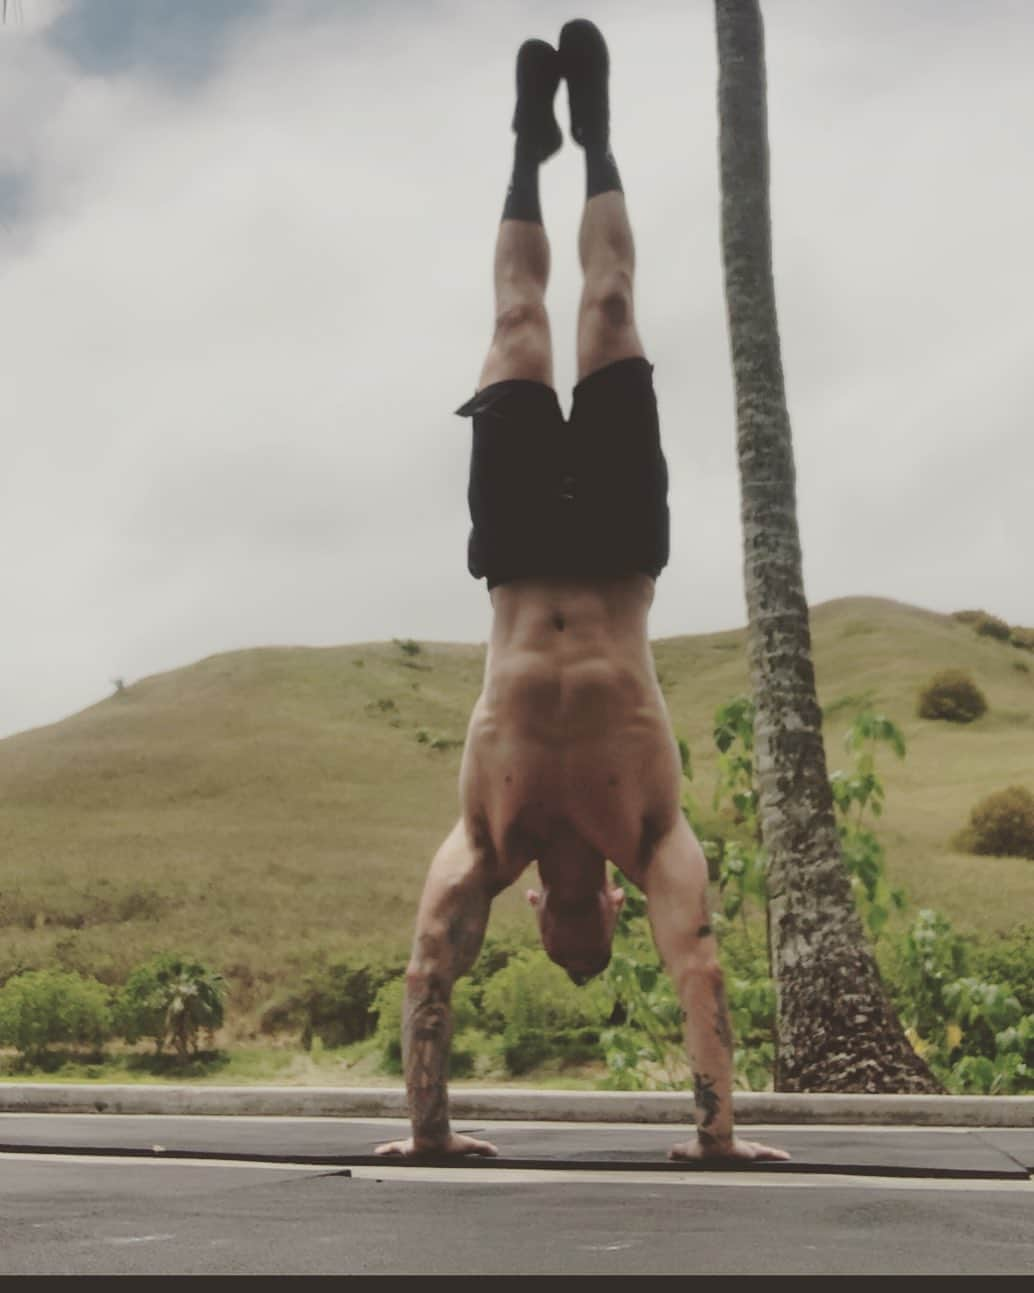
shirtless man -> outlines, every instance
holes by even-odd
[[[680,808],[681,762],[654,667],[646,627],[657,575],[668,560],[667,476],[651,376],[633,317],[634,247],[619,176],[609,146],[608,53],[595,25],[580,19],[563,27],[558,48],[528,40],[518,53],[515,162],[495,252],[496,327],[475,397],[457,412],[473,418],[468,565],[474,577],[486,577],[494,614],[483,689],[471,715],[459,779],[461,816],[433,860],[421,901],[406,982],[402,1045],[413,1136],[378,1148],[383,1154],[496,1154],[490,1143],[452,1132],[448,1117],[447,1072],[452,984],[477,960],[494,897],[537,861],[542,890],[528,890],[547,954],[579,984],[605,970],[624,893],[607,877],[608,859],[645,891],[655,943],[680,996],[694,1084],[697,1135],[671,1149],[673,1159],[783,1159],[789,1155],[733,1136],[732,1038],[714,934],[709,923],[706,860]],[[565,424],[553,386],[550,330],[544,302],[550,258],[539,205],[538,168],[562,143],[552,104],[561,78],[567,80],[573,138],[586,151],[587,199],[578,242],[584,281],[577,332],[578,378],[570,421]]]

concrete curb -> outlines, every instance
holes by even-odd
[[[405,1091],[398,1088],[229,1087],[152,1084],[145,1085],[17,1084],[0,1083],[0,1113],[95,1113],[116,1114],[382,1118],[406,1117]],[[973,1127],[1034,1127],[1034,1096],[931,1096],[769,1093],[737,1092],[734,1098],[735,1118],[740,1124],[856,1124]],[[685,1124],[692,1123],[693,1109],[689,1093],[455,1088],[449,1094],[453,1119]]]

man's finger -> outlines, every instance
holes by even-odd
[[[788,1160],[792,1157],[787,1151],[780,1149],[766,1146],[759,1143],[752,1143],[750,1147],[753,1152],[754,1157],[759,1160],[781,1161]]]
[[[475,1153],[482,1156],[498,1156],[498,1150],[492,1143],[481,1141],[472,1141],[472,1147]]]
[[[404,1142],[392,1142],[375,1147],[375,1154],[383,1156],[390,1155],[402,1155],[405,1151],[405,1147]]]

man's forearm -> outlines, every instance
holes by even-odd
[[[453,1020],[450,1005],[450,989],[441,980],[431,979],[407,984],[404,1008],[402,1038],[404,1067],[413,1138],[417,1148],[443,1145],[448,1139],[450,1130],[448,1112],[447,1072]]]
[[[731,1141],[733,1134],[732,1082],[733,1078],[733,1040],[723,981],[720,975],[692,974],[683,978],[681,994],[687,1051],[693,1076],[697,1130],[702,1144],[709,1147],[718,1147]]]

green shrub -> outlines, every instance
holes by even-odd
[[[973,627],[978,634],[1009,642],[1012,630],[1004,620],[984,610],[965,610],[952,613],[952,618]]]
[[[1018,648],[1029,651],[1034,652],[1034,628],[1018,626],[1012,626],[1010,637],[1011,644]]]
[[[957,841],[964,850],[981,855],[1010,856],[1034,858],[1034,795],[1024,787],[1013,786],[986,797],[973,808],[968,826],[961,833]]]
[[[484,991],[489,981],[522,953],[530,953],[537,950],[537,944],[525,933],[509,933],[502,936],[490,934],[486,936],[479,956],[469,975],[464,981],[470,983],[472,999],[477,1010],[481,1010]]]
[[[919,693],[918,713],[920,717],[930,719],[941,719],[952,722],[968,723],[982,716],[987,710],[987,700],[971,677],[962,670],[946,670],[935,675]]]
[[[983,980],[1008,984],[1010,990],[1017,998],[1025,1015],[1034,1017],[1034,925],[1024,925],[1009,935],[996,935],[990,938],[972,939],[967,946],[967,960],[974,975]]]
[[[191,1051],[198,1053],[200,1033],[206,1032],[210,1037],[224,1020],[225,982],[221,976],[199,961],[174,953],[165,953],[138,967],[131,973],[118,999],[116,1011],[119,1032],[131,1043],[145,1037],[154,1041],[157,1053],[161,1053],[166,1043],[171,1042],[181,1060]]]
[[[317,1036],[325,1046],[336,1047],[364,1039],[375,1033],[378,1017],[374,1002],[383,985],[404,974],[404,960],[346,958],[325,966],[308,976],[300,990],[266,1008],[260,1019],[260,1030],[266,1034],[296,1030],[300,1032],[302,1044],[308,1048]]]
[[[25,1058],[39,1058],[51,1044],[75,1043],[98,1047],[112,1034],[112,1020],[108,989],[94,979],[63,970],[37,970],[24,972],[9,979],[0,992],[0,1044],[12,1046]]]
[[[614,1006],[612,995],[598,979],[581,989],[574,985],[561,968],[551,963],[542,951],[521,951],[487,982],[482,997],[481,1024],[485,1031],[501,1033],[501,1055],[508,1071],[515,1076],[551,1058],[582,1060],[600,1058],[599,1035]]]
[[[988,636],[1003,641],[1009,641],[1011,634],[1011,628],[1005,621],[993,615],[987,614],[974,624],[977,635]]]

